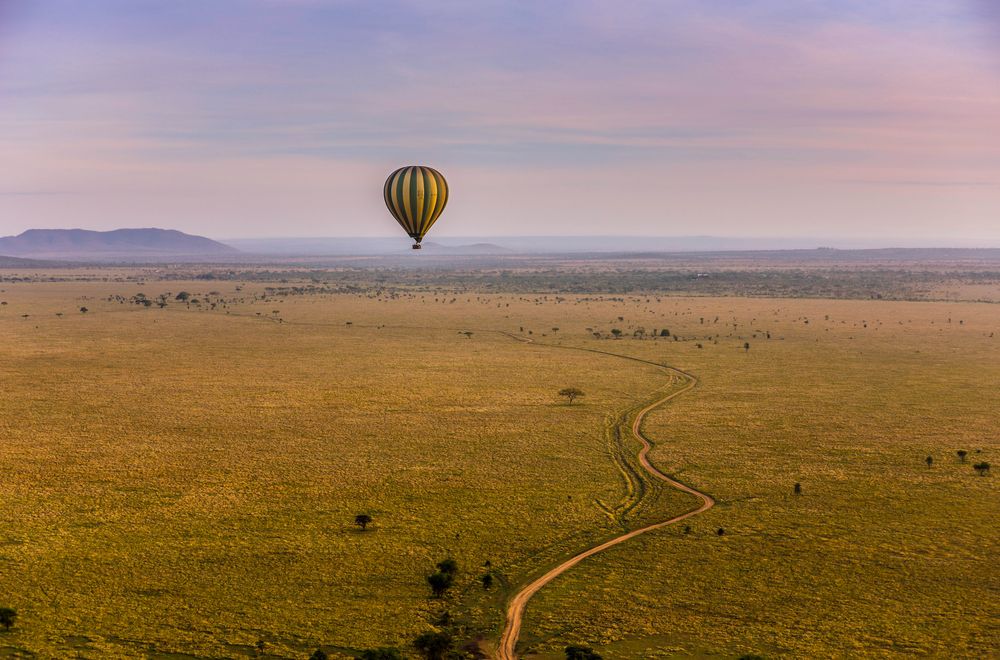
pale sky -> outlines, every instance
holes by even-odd
[[[168,227],[219,238],[287,236],[391,236],[401,232],[382,204],[382,182],[400,165],[425,164],[441,170],[451,185],[450,204],[430,236],[625,235],[813,236],[1000,246],[1000,0],[530,0],[419,0],[0,0],[0,236],[34,228]]]

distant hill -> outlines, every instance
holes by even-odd
[[[250,255],[311,256],[340,256],[411,255],[416,257],[421,254],[411,252],[412,240],[403,234],[395,237],[330,237],[231,239],[227,243]],[[511,253],[510,249],[501,245],[470,239],[435,239],[423,242],[423,251],[441,255],[495,255]]]
[[[167,257],[197,257],[233,255],[239,252],[235,248],[204,237],[191,235],[179,231],[153,228],[123,229],[103,232],[78,229],[38,229],[28,230],[19,235],[0,238],[0,255],[53,259],[114,260],[144,259]]]
[[[457,255],[496,255],[510,253],[513,252],[506,248],[490,243],[477,243],[465,245],[444,245],[434,242],[424,242],[423,249],[433,253],[441,253]]]
[[[909,241],[883,241],[854,239],[832,240],[828,238],[767,238],[688,236],[512,236],[478,237],[442,236],[434,234],[424,241],[424,251],[443,256],[520,254],[600,254],[755,252],[760,251],[813,252],[818,256],[844,257],[862,250],[877,257],[897,257],[908,254],[922,259],[942,249],[928,245],[921,247],[914,246],[878,251],[887,244],[908,245]],[[409,254],[412,241],[401,233],[394,237],[330,237],[230,239],[225,242],[250,255],[299,256],[381,256]],[[977,249],[954,246],[943,250],[950,250],[952,255],[972,256],[970,250]],[[817,246],[833,246],[827,249],[817,249]]]
[[[60,266],[64,265],[63,263],[43,260],[20,258],[5,256],[0,255],[0,268],[43,268],[55,266]]]

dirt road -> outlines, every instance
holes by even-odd
[[[689,391],[697,385],[697,379],[692,375],[680,370],[628,356],[590,349],[576,349],[604,354],[654,365],[686,380],[687,385],[649,404],[635,415],[630,432],[642,445],[638,459],[643,468],[651,475],[677,489],[701,499],[700,506],[672,518],[636,529],[583,551],[553,568],[518,591],[508,604],[505,625],[495,657],[499,660],[517,660],[516,648],[526,607],[530,599],[549,582],[589,557],[644,533],[677,523],[712,508],[716,502],[712,497],[674,479],[660,471],[649,462],[648,454],[653,446],[642,433],[641,427],[644,417],[655,408]],[[522,341],[526,339],[512,335],[507,335]]]

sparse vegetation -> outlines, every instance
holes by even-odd
[[[399,649],[392,647],[385,647],[381,648],[363,651],[358,657],[358,660],[403,660],[403,655]]]
[[[103,655],[129,657],[154,650],[209,658],[250,654],[260,636],[270,657],[306,657],[320,640],[326,649],[363,649],[417,638],[447,604],[456,648],[477,635],[495,639],[503,596],[537,569],[620,530],[689,507],[688,499],[647,486],[640,504],[614,520],[593,502],[615,510],[628,497],[617,460],[634,460],[636,447],[616,445],[614,420],[669,384],[664,372],[643,363],[545,346],[546,342],[613,352],[680,367],[700,377],[699,388],[648,416],[643,430],[655,443],[649,459],[728,503],[672,531],[635,539],[583,563],[538,595],[529,608],[525,636],[544,658],[559,656],[567,645],[588,639],[608,659],[643,657],[646,648],[668,646],[679,654],[731,656],[780,641],[788,656],[821,657],[856,653],[855,640],[890,639],[912,653],[985,657],[992,648],[984,622],[993,597],[981,579],[997,541],[994,526],[954,522],[991,519],[993,480],[975,476],[997,449],[989,383],[1000,377],[995,305],[701,297],[646,300],[626,293],[549,294],[475,291],[452,304],[431,304],[435,295],[449,302],[465,280],[448,273],[423,272],[428,281],[363,282],[364,273],[266,273],[247,270],[213,280],[125,281],[58,282],[5,284],[0,336],[5,346],[2,435],[9,468],[0,477],[13,516],[3,532],[10,569],[0,591],[25,613],[1,643],[41,657],[72,657],[80,623],[62,603],[88,613],[86,634]],[[427,600],[429,565],[448,555],[462,566],[441,600]],[[129,300],[141,288],[149,301],[182,288],[204,303],[153,308]],[[552,395],[568,382],[587,390],[586,406],[555,406]],[[263,603],[277,603],[251,632],[232,622]],[[753,619],[731,618],[718,585],[725,585]],[[351,521],[364,509],[378,517],[377,532],[361,535]],[[489,331],[539,328],[534,346]],[[802,592],[825,603],[822,613],[780,597]],[[786,497],[795,477],[810,485],[810,498]],[[541,273],[535,281],[572,288],[573,278]],[[766,328],[774,339],[754,341],[755,360],[738,351]],[[666,342],[634,333],[641,326],[680,337]],[[958,467],[953,446],[967,446],[969,466]],[[755,571],[763,556],[782,570]],[[86,304],[92,314],[55,317]],[[711,636],[669,636],[711,627]],[[889,593],[899,610],[875,606]],[[475,326],[474,342],[456,332]],[[939,458],[931,471],[919,457]],[[285,326],[270,319],[279,306]],[[763,280],[748,279],[747,296]]]

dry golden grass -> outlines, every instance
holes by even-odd
[[[380,645],[406,645],[445,606],[471,631],[494,636],[510,589],[569,553],[623,529],[595,503],[622,499],[623,479],[608,450],[607,423],[669,383],[661,370],[618,358],[517,342],[492,330],[528,335],[540,342],[613,351],[663,361],[698,374],[702,385],[647,421],[656,462],[719,498],[721,506],[691,522],[692,532],[661,530],[609,551],[549,586],[529,606],[524,641],[545,655],[578,641],[596,644],[610,658],[693,653],[824,655],[906,652],[982,656],[997,645],[998,574],[988,556],[998,544],[996,476],[978,478],[953,452],[965,447],[973,460],[996,459],[1000,313],[995,305],[671,298],[555,303],[555,297],[422,294],[403,299],[318,295],[252,302],[263,284],[151,282],[4,283],[0,313],[0,488],[5,495],[0,522],[0,595],[21,613],[14,631],[0,634],[0,647],[40,656],[141,657],[152,651],[177,657],[248,656],[259,639],[275,657],[304,657],[320,643],[335,654]],[[117,304],[106,297],[181,291],[243,301],[213,310],[171,302],[165,310]],[[459,583],[444,603],[428,600],[425,576],[447,554],[462,565]],[[656,490],[626,526],[686,508],[686,497]],[[689,341],[594,339],[588,330],[669,328]],[[494,564],[500,584],[488,594],[476,584],[486,559]],[[554,393],[569,384],[588,392],[582,403],[567,407]],[[374,515],[374,530],[361,533],[350,522],[362,510]],[[790,495],[795,481],[803,482],[804,496]]]
[[[996,463],[1000,440],[1000,311],[993,305],[811,301],[696,300],[670,303],[680,312],[670,329],[687,337],[715,335],[695,317],[738,323],[732,338],[724,329],[717,345],[702,339],[654,347],[651,342],[630,342],[629,353],[663,358],[699,374],[701,386],[671,407],[652,413],[644,431],[658,442],[653,461],[720,500],[718,507],[691,522],[690,535],[678,529],[650,534],[602,556],[542,595],[534,607],[540,614],[527,637],[545,650],[583,639],[600,647],[606,658],[665,657],[693,652],[801,657],[915,655],[985,658],[997,650],[1000,576],[994,557],[1000,540],[996,478],[976,476],[970,464],[983,459]],[[601,585],[600,597],[579,598],[594,583]],[[970,451],[965,465],[955,455],[958,448]],[[793,495],[794,483],[802,483],[803,495]]]

